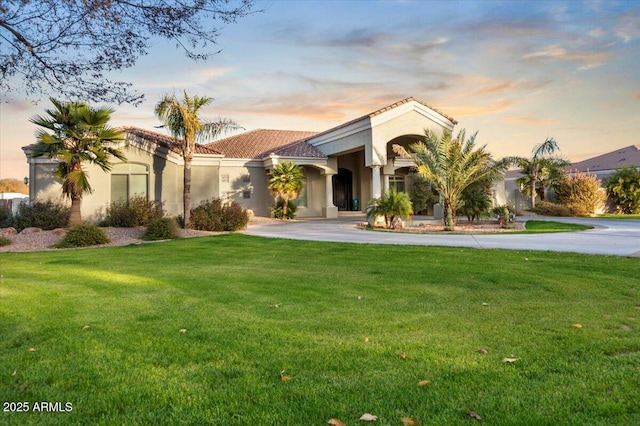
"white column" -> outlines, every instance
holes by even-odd
[[[335,207],[333,203],[333,186],[332,179],[333,175],[327,174],[325,176],[325,198],[326,202],[325,204],[326,208]]]
[[[384,193],[388,192],[389,188],[389,176],[388,174],[384,174],[383,177],[383,191]]]
[[[381,181],[380,166],[378,165],[373,165],[372,168],[372,198],[379,198],[381,195]]]
[[[328,218],[338,218],[338,211],[337,207],[333,203],[333,183],[332,179],[333,175],[329,174],[325,174],[325,207],[323,207],[323,217]]]

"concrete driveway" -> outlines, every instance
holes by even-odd
[[[518,250],[539,250],[640,257],[640,220],[624,220],[581,218],[534,218],[538,220],[548,220],[593,225],[596,229],[581,232],[513,235],[503,234],[473,234],[467,235],[394,233],[369,231],[356,228],[355,225],[364,221],[364,216],[333,219],[315,219],[263,224],[251,224],[245,232],[249,235],[278,238],[339,242],[437,246],[448,246],[482,248],[496,248]]]

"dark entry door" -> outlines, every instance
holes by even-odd
[[[339,211],[346,211],[351,210],[352,200],[352,172],[346,169],[340,168],[338,170],[338,174],[333,176],[332,180],[333,184],[333,202]]]

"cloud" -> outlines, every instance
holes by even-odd
[[[558,45],[552,45],[542,50],[522,55],[522,59],[526,61],[535,60],[553,59],[568,62],[580,63],[579,70],[585,70],[595,68],[603,65],[611,58],[612,54],[607,52],[601,52],[597,51],[593,52],[570,52]]]
[[[615,34],[620,38],[626,43],[636,38],[640,37],[640,10],[636,10],[627,13],[621,16],[615,26]]]
[[[588,32],[588,35],[593,38],[598,38],[602,37],[605,33],[603,29],[599,27],[593,29]]]
[[[508,117],[501,121],[508,123],[527,124],[559,124],[561,120],[555,119],[549,119],[534,117]]]

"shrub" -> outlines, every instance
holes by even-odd
[[[533,211],[541,215],[547,216],[566,217],[573,216],[571,211],[567,206],[544,201],[537,203]]]
[[[17,214],[13,217],[13,226],[19,232],[28,227],[36,227],[45,230],[52,230],[58,228],[62,228],[68,225],[70,213],[70,208],[61,204],[50,201],[44,202],[36,202],[30,205],[26,204],[20,204]]]
[[[13,226],[13,215],[9,212],[1,208],[0,209],[0,228],[5,228]]]
[[[191,211],[190,227],[197,230],[214,231],[236,231],[245,228],[249,219],[245,209],[242,208],[240,204],[234,201],[228,202],[224,202],[219,199],[204,200],[200,205]]]
[[[127,201],[123,201],[115,202],[108,206],[106,210],[105,219],[101,222],[101,226],[124,227],[128,227],[145,226],[153,219],[164,217],[164,212],[162,204],[154,201],[149,201],[143,196],[136,196]]]
[[[104,230],[93,224],[85,224],[74,226],[68,229],[62,241],[55,245],[56,248],[66,248],[81,247],[104,244],[110,241],[104,231]]]
[[[617,210],[625,214],[635,214],[640,213],[640,171],[634,166],[630,167],[624,167],[618,169],[606,179],[605,184],[608,199],[611,204],[615,205]]]
[[[387,192],[383,193],[379,198],[373,199],[370,201],[367,207],[367,219],[370,221],[374,220],[378,216],[383,216],[385,221],[385,228],[391,228],[396,217],[407,218],[413,213],[411,202],[408,195],[403,192],[397,192],[394,188],[390,188]]]
[[[11,244],[12,242],[9,238],[3,235],[0,235],[0,247],[6,246]]]
[[[506,205],[501,205],[493,207],[491,210],[492,213],[497,216],[501,216],[502,215],[505,208],[509,211],[510,215],[517,215],[515,207],[511,206],[504,204]]]
[[[433,189],[426,179],[417,173],[411,173],[412,183],[409,189],[409,197],[413,207],[414,212],[418,213],[422,212],[426,212],[429,207],[439,201],[439,195]]]
[[[596,210],[604,204],[605,197],[601,187],[601,183],[595,175],[587,175],[577,170],[574,174],[569,176],[562,181],[556,191],[556,198],[559,203],[569,208],[573,215],[587,215],[594,214]]]
[[[276,202],[275,206],[271,208],[271,217],[278,219],[295,219],[297,212],[297,205],[293,202],[289,200],[287,207],[287,212],[286,217],[283,217],[283,202],[281,199]]]
[[[173,239],[179,237],[178,224],[174,218],[164,217],[166,218],[154,218],[148,222],[143,239],[148,240],[158,240]]]

